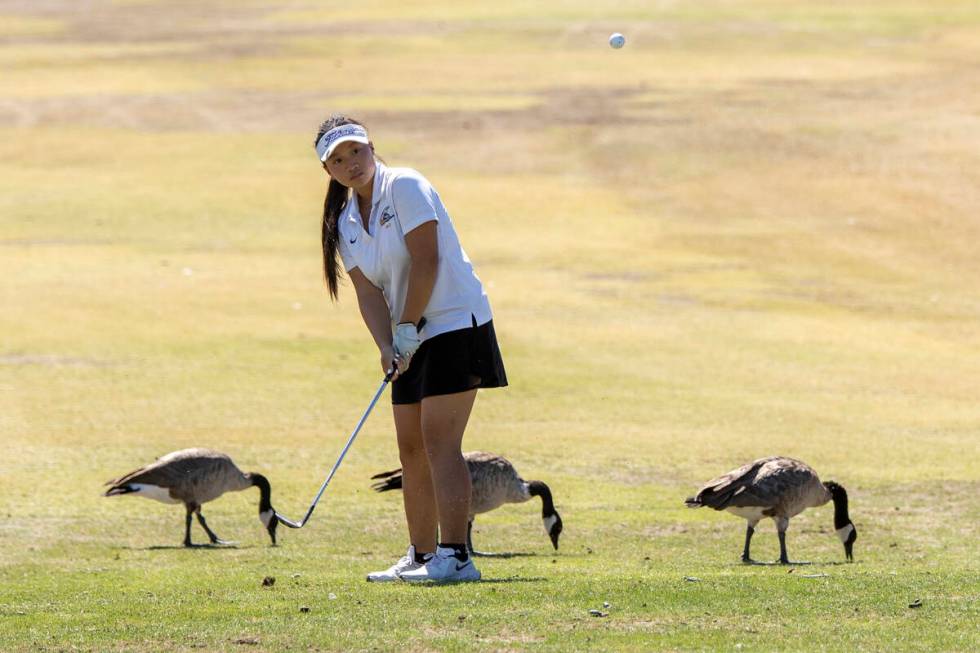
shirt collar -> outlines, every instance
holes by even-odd
[[[351,191],[346,205],[343,212],[343,219],[351,223],[355,223],[359,221],[355,216],[353,208],[355,207],[357,202],[356,195],[353,191]]]

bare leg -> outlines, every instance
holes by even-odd
[[[477,392],[476,389],[460,393],[427,397],[422,400],[421,420],[423,437],[438,509],[440,533],[440,539],[444,542],[463,543],[467,542],[467,530],[471,492],[471,478],[461,450],[462,439]]]
[[[435,552],[437,535],[438,516],[431,475],[423,441],[421,419],[421,404],[393,405],[394,418],[402,467],[403,499],[410,540],[420,554]]]

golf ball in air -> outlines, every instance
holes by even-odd
[[[622,48],[625,44],[626,40],[624,35],[618,32],[610,35],[609,40],[609,44],[612,48],[617,49]]]

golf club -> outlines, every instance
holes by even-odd
[[[309,520],[316,506],[354,441],[359,432],[384,390],[397,371],[397,366],[393,363],[392,368],[388,371],[365,412],[357,424],[329,474],[319,489],[303,519],[297,523],[277,513],[276,516],[281,523],[288,527],[296,529],[302,528]],[[417,329],[420,330],[425,326],[426,320],[424,316],[418,321]]]
[[[394,365],[387,373],[365,412],[354,429],[336,462],[311,503],[303,519],[298,522],[288,519],[277,512],[276,516],[280,522],[288,527],[296,529],[302,528],[307,523],[324,492],[340,465],[362,427],[384,390],[386,385],[390,382],[397,369]]]

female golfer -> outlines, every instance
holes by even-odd
[[[322,124],[315,139],[316,152],[330,179],[323,212],[322,239],[325,275],[330,295],[336,300],[338,289],[337,253],[354,287],[361,315],[380,352],[382,371],[397,370],[392,385],[393,414],[403,473],[404,505],[410,541],[407,554],[386,570],[368,574],[367,581],[472,581],[481,578],[465,547],[472,482],[461,451],[461,442],[478,388],[507,386],[506,375],[496,340],[488,298],[460,244],[452,222],[436,191],[420,173],[408,168],[389,168],[376,158],[364,125],[344,116],[333,116]]]

